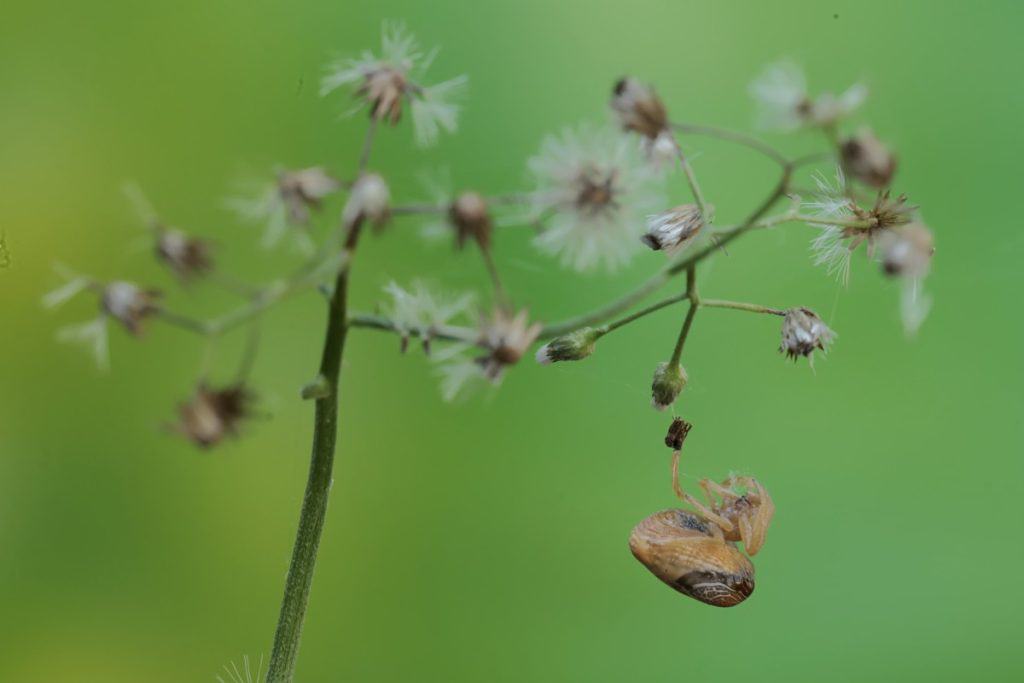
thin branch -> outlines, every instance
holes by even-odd
[[[685,343],[700,305],[696,285],[696,267],[693,265],[687,269],[687,292],[690,303],[669,363],[670,367],[674,367],[680,361]]]
[[[689,296],[688,291],[684,293],[663,299],[640,310],[634,313],[610,323],[603,328],[605,333],[611,332],[632,322],[664,308],[684,300]]]
[[[364,140],[360,157],[359,159],[357,177],[363,174],[368,166],[378,122],[377,116],[372,116]]]
[[[699,302],[701,307],[733,309],[736,310],[780,316],[785,316],[786,312],[783,310],[756,304],[714,299],[705,299],[701,298]]]
[[[711,220],[705,200],[695,174],[692,168],[678,143],[675,144],[677,157],[682,167],[689,186],[703,218],[706,222]]]
[[[679,123],[672,123],[672,128],[677,131],[683,133],[707,136],[730,141],[737,143],[759,152],[784,168],[789,163],[785,156],[769,144],[743,133],[714,126]]]
[[[405,336],[430,339],[438,339],[448,341],[475,344],[479,338],[479,334],[475,329],[452,326],[432,326],[428,328],[401,328],[392,320],[384,316],[360,313],[352,313],[348,319],[348,327],[372,329],[396,333]]]

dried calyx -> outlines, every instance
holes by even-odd
[[[160,291],[151,289],[143,289],[131,283],[123,281],[115,281],[105,286],[102,291],[101,298],[101,308],[107,314],[118,320],[130,332],[135,335],[141,334],[143,330],[143,321],[159,311],[158,299],[162,296]]]
[[[881,189],[889,186],[897,168],[897,159],[878,139],[870,129],[863,128],[855,134],[841,142],[839,148],[841,165],[846,174],[857,179],[868,186]]]
[[[227,436],[236,435],[241,422],[251,415],[255,396],[245,385],[238,383],[215,390],[202,383],[198,386],[192,398],[178,407],[179,421],[174,429],[201,448],[207,448],[217,444]]]
[[[482,249],[486,250],[490,248],[493,229],[493,222],[489,213],[486,200],[477,192],[468,191],[459,194],[449,207],[448,217],[456,232],[456,246],[461,249],[470,240],[475,241]]]
[[[812,354],[816,349],[824,352],[836,335],[812,310],[805,308],[793,308],[786,311],[781,332],[782,339],[780,349],[787,357],[795,360],[800,357],[806,357],[811,358]]]

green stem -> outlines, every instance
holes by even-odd
[[[669,363],[670,366],[677,365],[681,358],[683,349],[694,320],[696,313],[700,306],[700,301],[696,285],[696,267],[693,265],[687,269],[687,296],[690,301],[688,309]]]
[[[320,541],[323,529],[331,484],[337,432],[339,374],[347,332],[347,304],[350,263],[347,259],[337,276],[328,310],[326,334],[318,373],[326,384],[324,394],[315,401],[314,430],[310,468],[272,650],[266,679],[266,683],[288,683],[292,681]],[[350,228],[344,251],[350,255],[354,252],[360,230],[361,219]]]
[[[393,320],[383,316],[357,313],[353,313],[349,317],[347,326],[400,333],[408,336],[466,343],[476,343],[480,333],[469,328],[450,326],[434,326],[425,329],[417,328],[407,329],[399,328]]]
[[[701,213],[701,215],[706,222],[710,222],[711,218],[708,212],[707,206],[695,174],[692,168],[677,142],[676,147],[677,155],[692,193]]]
[[[684,293],[663,299],[636,312],[606,325],[603,329],[603,333],[606,334],[649,314],[688,298],[688,291]]]
[[[756,304],[712,299],[700,299],[700,306],[705,307],[730,309],[781,316],[785,316],[786,311]]]

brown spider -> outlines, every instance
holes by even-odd
[[[678,591],[707,604],[725,607],[734,606],[747,598],[754,590],[754,568],[752,563],[736,546],[736,541],[742,541],[749,556],[756,554],[764,543],[767,528],[774,513],[774,506],[765,488],[755,478],[730,476],[722,485],[705,478],[699,483],[708,500],[707,506],[680,489],[677,476],[674,482],[677,494],[696,509],[696,513],[680,509],[667,510],[653,514],[640,522],[630,536],[630,548],[635,557],[662,581]],[[745,493],[738,493],[737,488],[745,488]]]

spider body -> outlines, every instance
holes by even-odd
[[[710,605],[725,607],[736,606],[753,592],[755,572],[752,562],[735,544],[741,540],[748,555],[755,555],[764,543],[767,528],[774,513],[774,506],[765,489],[755,479],[748,477],[732,477],[721,484],[705,479],[700,484],[708,500],[707,506],[684,492],[681,497],[695,508],[695,512],[679,509],[661,511],[644,519],[634,528],[630,538],[630,547],[634,556],[662,581],[681,593]],[[737,488],[745,488],[745,493],[738,493]]]

